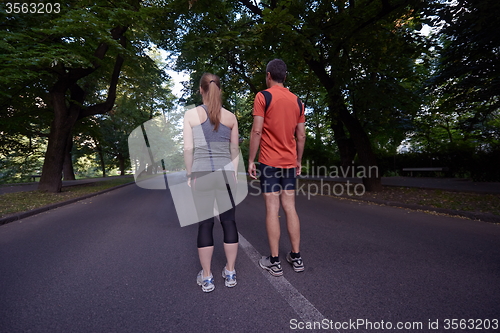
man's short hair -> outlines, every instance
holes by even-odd
[[[283,83],[285,79],[287,72],[287,67],[284,61],[280,59],[275,59],[270,61],[267,65],[266,70],[266,74],[268,71],[271,75],[271,78],[275,81],[279,83]]]

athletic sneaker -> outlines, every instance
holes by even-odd
[[[232,287],[236,286],[237,283],[236,278],[236,272],[235,270],[231,271],[226,270],[226,267],[224,267],[222,271],[222,276],[225,280],[225,286],[228,287]]]
[[[201,270],[198,275],[197,278],[197,284],[201,286],[203,292],[210,292],[214,290],[215,288],[213,276],[212,274],[208,277],[203,278],[203,270]]]
[[[292,265],[295,272],[300,272],[304,271],[304,267],[303,262],[301,257],[294,259],[292,258],[290,253],[287,253],[286,260]]]
[[[260,267],[267,270],[271,275],[276,276],[282,276],[283,274],[283,270],[282,270],[280,262],[271,263],[270,258],[270,256],[266,257],[264,255],[259,261],[259,263]]]

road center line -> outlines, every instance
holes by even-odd
[[[271,284],[286,301],[304,322],[320,322],[326,318],[313,306],[284,276],[276,277],[272,276],[258,265],[258,260],[262,257],[258,251],[239,233],[239,243],[242,248],[250,259],[258,268]]]

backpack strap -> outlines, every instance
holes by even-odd
[[[272,94],[268,91],[266,91],[264,90],[259,92],[264,96],[266,104],[265,107],[265,113],[266,113],[270,104],[272,100]]]
[[[268,91],[264,90],[259,92],[264,96],[266,105],[265,106],[265,113],[266,113],[270,104],[272,100],[272,94]],[[301,98],[297,97],[297,102],[299,109],[299,113],[301,117],[303,113],[303,104],[300,99]]]
[[[302,116],[303,112],[303,104],[300,99],[300,98],[297,97],[297,101],[299,109],[299,115]]]

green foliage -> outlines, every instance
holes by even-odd
[[[113,7],[109,7],[107,1],[68,1],[63,5],[60,13],[44,14],[7,14],[2,6],[1,19],[4,23],[0,32],[0,65],[0,87],[7,89],[0,90],[2,98],[13,98],[29,84],[38,84],[48,90],[53,79],[54,73],[62,69],[77,68],[86,68],[103,65],[101,61],[94,56],[96,48],[102,43],[106,43],[114,53],[128,53],[109,33],[113,28],[121,24],[130,24],[139,21],[140,15],[128,4],[132,1],[116,1]],[[4,106],[5,100],[0,105]]]
[[[463,125],[469,129],[487,120],[498,116],[498,111],[500,107],[500,75],[499,60],[500,37],[497,31],[500,21],[500,2],[492,0],[479,1],[459,0],[450,5],[441,7],[438,13],[443,27],[441,31],[443,42],[443,46],[436,74],[430,82],[432,88],[439,89],[444,108],[453,109],[460,113],[469,113],[468,117],[462,121]]]
[[[75,129],[77,145],[74,154],[74,160],[84,161],[83,157],[95,154],[93,161],[95,169],[103,167],[107,170],[112,170],[117,168],[122,171],[130,168],[130,162],[127,141],[129,135],[134,129],[153,117],[164,115],[173,123],[178,123],[181,117],[180,113],[175,111],[173,102],[175,98],[167,84],[168,78],[161,68],[165,66],[158,57],[157,51],[153,50],[146,55],[141,62],[127,64],[124,68],[120,82],[117,88],[118,94],[114,109],[110,113],[103,115],[97,115],[83,121]],[[80,174],[84,172],[88,165],[81,162],[75,166]],[[99,164],[103,162],[104,166]]]
[[[308,130],[313,141],[308,140],[305,155],[326,164],[341,160],[335,147],[335,136],[330,125],[339,123],[332,99],[339,90],[340,100],[358,120],[371,139],[373,147],[380,153],[395,152],[397,147],[411,129],[411,118],[417,111],[422,101],[416,90],[424,77],[418,67],[424,65],[415,61],[423,57],[427,41],[414,31],[420,29],[419,1],[396,1],[386,8],[380,1],[359,1],[355,3],[323,1],[263,1],[257,6],[249,1],[228,1],[196,1],[191,10],[180,14],[173,29],[179,32],[179,38],[168,46],[180,53],[177,63],[178,68],[192,72],[191,93],[196,91],[199,78],[204,71],[213,72],[221,77],[227,104],[238,107],[235,111],[249,116],[241,128],[243,139],[248,137],[252,102],[256,93],[264,88],[265,64],[273,58],[282,58],[288,65],[287,86],[303,100],[307,106]],[[350,132],[344,138],[350,140]],[[318,121],[322,121],[318,132]],[[247,100],[242,104],[237,100]]]
[[[126,146],[126,132],[161,111],[171,109],[173,98],[167,86],[168,78],[161,67],[165,65],[154,61],[155,55],[149,52],[150,42],[160,36],[151,32],[146,28],[168,8],[159,8],[156,4],[134,0],[102,1],[84,1],[65,1],[60,13],[44,14],[7,14],[3,5],[0,12],[0,107],[1,136],[0,143],[4,150],[1,154],[4,178],[35,172],[39,168],[46,142],[41,147],[34,144],[48,136],[51,122],[54,117],[52,102],[49,94],[55,82],[68,75],[82,76],[77,83],[85,93],[83,108],[106,101],[110,75],[118,54],[125,58],[125,64],[122,68],[118,95],[121,99],[112,116],[97,116],[76,125],[75,131],[74,159],[84,158],[89,162],[95,159],[88,154],[94,154],[98,146],[102,156],[107,168],[127,167],[128,153]],[[120,26],[128,26],[125,36],[129,42],[124,46],[113,37],[113,29]],[[67,91],[66,104],[76,103]],[[104,45],[107,51],[104,57],[97,55]],[[94,142],[94,149],[89,149],[90,142]]]
[[[478,180],[500,180],[498,170],[491,165],[497,165],[500,148],[500,112],[499,95],[500,87],[498,61],[500,38],[495,30],[499,23],[500,7],[498,1],[488,1],[476,2],[463,0],[448,4],[436,3],[437,9],[431,13],[438,14],[434,22],[442,27],[434,38],[442,43],[431,54],[434,58],[433,74],[422,91],[426,94],[426,107],[422,108],[413,120],[414,132],[410,141],[412,151],[421,155],[432,156],[448,166],[458,175],[471,177]]]
[[[165,68],[152,44],[169,51],[177,69],[188,71],[192,78],[185,88],[186,105],[201,103],[201,96],[197,94],[199,78],[205,71],[221,76],[225,107],[238,117],[243,154],[247,154],[254,95],[265,87],[265,65],[272,58],[282,58],[288,65],[287,86],[303,100],[307,108],[307,139],[304,159],[327,165],[341,163],[340,141],[352,142],[355,134],[338,118],[343,107],[361,126],[384,169],[396,173],[402,159],[417,167],[437,163],[454,167],[453,174],[470,176],[476,179],[494,179],[496,173],[481,161],[495,163],[500,146],[499,82],[498,63],[500,2],[493,0],[482,1],[460,0],[450,3],[437,0],[349,1],[276,0],[255,2],[244,0],[152,0],[82,1],[71,0],[65,2],[60,13],[38,15],[6,14],[4,6],[0,11],[0,152],[3,179],[12,179],[39,169],[53,117],[53,106],[49,96],[55,81],[66,73],[89,72],[76,82],[86,93],[82,108],[103,102],[107,96],[110,76],[118,53],[125,58],[120,77],[115,104],[111,113],[84,119],[75,125],[73,158],[77,166],[85,161],[85,169],[111,169],[127,167],[126,135],[134,128],[162,112],[174,125],[182,118],[181,110],[176,111]],[[112,37],[111,31],[118,26],[127,26],[125,47]],[[394,157],[401,142],[409,142],[412,154]],[[417,33],[424,22],[434,25],[434,32],[427,37]],[[105,43],[109,49],[104,57],[96,57],[96,50]],[[67,91],[66,105],[75,102]]]
[[[0,183],[13,183],[30,181],[30,176],[38,173],[41,169],[43,162],[43,156],[46,146],[46,138],[30,138],[20,135],[15,135],[3,136],[3,142],[0,153]]]

